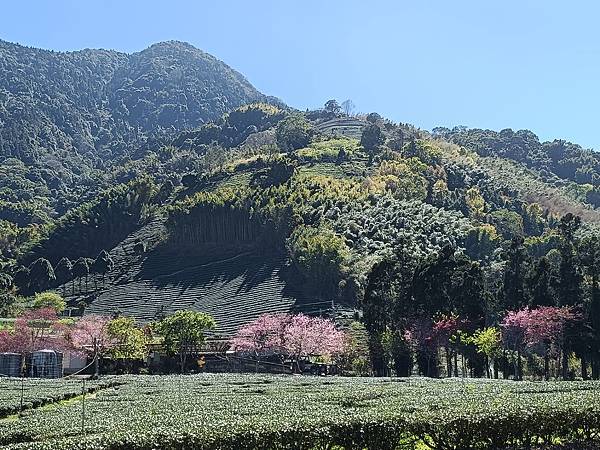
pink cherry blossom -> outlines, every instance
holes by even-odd
[[[69,343],[64,339],[64,335],[66,327],[60,323],[55,310],[52,308],[42,308],[38,309],[29,310],[15,320],[13,329],[0,331],[0,352],[4,352],[27,353],[43,349],[49,349],[61,351],[69,349]]]
[[[69,334],[69,339],[75,349],[82,353],[93,354],[102,354],[117,345],[117,341],[108,332],[108,325],[111,320],[110,317],[95,315],[88,315],[79,320],[73,327]]]
[[[297,359],[314,355],[329,356],[342,353],[346,342],[345,333],[336,329],[335,325],[331,320],[303,315],[275,314],[264,314],[254,321],[242,327],[231,341],[232,348],[236,350],[252,352],[258,355],[271,354],[279,354]]]
[[[559,345],[562,340],[565,327],[568,323],[573,323],[582,320],[582,315],[570,307],[557,307],[543,306],[531,310],[527,308],[517,311],[512,311],[508,312],[501,324],[503,341],[513,348],[517,348],[525,346],[534,346],[542,344],[548,346],[555,345]]]

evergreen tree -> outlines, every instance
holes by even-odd
[[[374,265],[368,277],[364,296],[362,304],[363,310],[363,320],[366,329],[369,335],[369,349],[371,357],[373,370],[375,376],[385,376],[387,366],[387,362],[384,354],[383,341],[384,334],[391,320],[391,310],[395,299],[396,293],[394,289],[394,281],[396,276],[394,260],[389,259],[385,259]]]
[[[21,294],[25,294],[28,288],[30,277],[30,270],[26,267],[21,267],[15,271],[13,277],[13,283],[18,289]]]
[[[81,293],[81,285],[83,277],[88,277],[90,268],[89,267],[89,258],[82,257],[77,259],[73,265],[73,273],[74,277],[78,278],[79,282],[79,290]],[[87,286],[87,280],[86,282],[86,288]]]
[[[374,154],[385,141],[385,137],[380,127],[375,123],[371,123],[365,127],[362,134],[360,142],[366,152],[369,154],[371,163]]]
[[[507,310],[518,310],[527,304],[525,293],[525,280],[529,258],[526,250],[524,246],[524,240],[522,236],[515,236],[511,241],[508,251],[505,253],[506,265],[504,273],[503,296],[503,307]]]
[[[46,258],[38,258],[29,266],[30,280],[30,290],[32,293],[41,292],[49,288],[52,282],[54,282],[56,278],[52,265]]]
[[[580,304],[582,299],[582,278],[581,269],[576,251],[575,236],[581,225],[581,218],[569,213],[562,217],[559,225],[559,229],[561,238],[560,247],[560,253],[561,257],[559,269],[559,283],[558,294],[560,306],[570,306]]]
[[[587,325],[589,326],[591,335],[590,350],[590,354],[592,374],[592,378],[596,379],[600,379],[600,236],[595,234],[587,236],[579,243],[578,250],[581,256],[582,265],[585,272],[589,279],[589,304],[587,308]]]
[[[91,266],[91,273],[102,274],[103,285],[105,281],[105,276],[107,272],[111,270],[114,264],[112,259],[107,251],[103,250],[98,256]]]
[[[558,302],[560,306],[567,306],[580,305],[582,302],[582,283],[583,279],[581,271],[580,262],[576,250],[575,236],[581,225],[581,218],[569,213],[561,218],[559,225],[559,230],[561,238],[560,247],[560,253],[561,257],[559,269],[558,298]],[[566,327],[563,345],[562,364],[562,375],[563,379],[567,379],[569,371],[568,360],[569,355],[573,349],[574,340],[573,338],[578,332],[572,327]]]
[[[342,109],[341,107],[335,99],[331,99],[326,102],[324,106],[324,111],[335,116],[341,113]]]
[[[69,280],[73,280],[73,265],[68,257],[63,257],[56,266],[55,271],[56,279],[57,283],[62,285],[62,294],[64,297],[66,288],[66,284]],[[72,288],[72,293],[74,293],[73,290]],[[72,287],[73,289],[73,282]]]
[[[529,300],[529,307],[536,308],[540,306],[556,306],[556,298],[552,286],[556,284],[551,264],[547,257],[542,257],[533,265],[526,279],[526,283]]]

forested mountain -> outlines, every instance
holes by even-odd
[[[564,140],[556,140],[549,142],[540,142],[537,136],[529,130],[514,131],[509,128],[498,132],[492,130],[470,129],[462,127],[456,127],[451,130],[446,128],[437,128],[433,130],[434,135],[447,139],[459,145],[470,149],[482,156],[494,156],[513,160],[536,170],[547,182],[557,185],[565,184],[566,180],[582,185],[581,189],[584,200],[596,207],[600,206],[600,154],[593,150],[585,149],[578,145]]]
[[[106,178],[106,171],[117,165],[123,165],[155,142],[172,138],[176,132],[197,127],[203,123],[220,118],[223,114],[243,104],[266,99],[243,76],[212,56],[183,42],[168,42],[156,44],[138,53],[128,54],[103,50],[85,50],[65,53],[42,50],[0,41],[0,217],[23,226],[32,223],[44,223],[50,218],[64,213],[84,199],[91,199],[99,189],[110,186],[114,181]]]
[[[432,133],[375,114],[350,116],[332,99],[320,110],[300,112],[263,97],[229,68],[186,44],[167,42],[132,56],[98,50],[61,54],[4,46],[73,67],[82,59],[104,67],[87,77],[63,68],[60,77],[40,74],[35,89],[16,88],[22,111],[30,111],[30,119],[3,118],[1,257],[2,314],[13,314],[29,295],[48,289],[60,290],[76,313],[99,312],[127,315],[148,322],[183,308],[211,312],[217,321],[217,333],[227,334],[263,313],[299,310],[361,320],[368,334],[374,372],[384,373],[386,354],[403,374],[403,358],[423,330],[438,326],[457,327],[471,337],[524,308],[574,308],[579,321],[565,351],[573,352],[600,377],[600,310],[600,216],[596,199],[600,174],[596,153],[562,141],[543,143],[531,132],[435,129]],[[445,344],[449,354],[460,348],[474,370],[482,370],[481,356],[469,342]],[[65,95],[71,76],[84,85]],[[428,360],[419,361],[424,373],[430,374]],[[423,347],[419,357],[432,357]]]

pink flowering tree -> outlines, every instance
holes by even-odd
[[[416,355],[416,359],[420,374],[427,376],[434,377],[438,377],[438,367],[437,344],[433,334],[433,324],[431,320],[423,319],[416,319],[411,322],[404,333],[403,337],[411,349]]]
[[[282,314],[265,314],[240,329],[231,341],[232,348],[237,351],[251,352],[258,359],[262,356],[275,354],[292,359],[296,368],[300,369],[299,361],[314,356],[334,356],[343,352],[346,341],[345,333],[336,329],[335,325],[331,320],[300,314],[296,315]]]
[[[525,339],[528,346],[533,347],[541,347],[543,351],[545,364],[544,369],[545,378],[549,380],[549,361],[551,356],[561,355],[564,341],[566,327],[579,321],[583,320],[583,316],[571,307],[551,307],[545,306],[534,309],[529,312],[529,319],[525,335]],[[564,359],[563,363],[568,365],[568,359]],[[568,366],[565,371],[568,372]]]
[[[5,330],[0,330],[0,353],[18,353],[23,354],[28,352],[31,346],[30,341],[30,335],[22,330],[17,329],[11,330],[3,329]]]
[[[457,338],[459,330],[467,323],[454,314],[443,315],[434,321],[431,331],[431,339],[436,346],[444,349],[446,357],[447,373],[448,378],[452,375],[452,362],[454,356],[454,375],[458,377],[457,347]]]
[[[78,351],[94,358],[94,368],[95,376],[99,376],[99,359],[108,351],[118,344],[117,339],[109,333],[109,328],[108,326],[111,321],[111,317],[96,315],[88,315],[78,320],[71,330],[69,335],[69,339],[73,347]]]
[[[287,355],[295,361],[312,356],[325,356],[330,357],[341,353],[344,349],[346,340],[344,332],[336,329],[335,325],[331,320],[323,318],[307,316],[302,314],[298,314],[291,317],[284,331],[284,348]]]
[[[502,341],[506,348],[513,351],[513,355],[516,351],[516,360],[513,356],[513,361],[515,373],[515,377],[518,381],[522,379],[522,363],[521,356],[526,342],[525,339],[529,313],[528,309],[517,311],[509,311],[503,320],[500,325],[502,337]]]
[[[60,323],[55,310],[52,308],[41,308],[27,311],[16,319],[12,330],[4,330],[0,331],[0,352],[11,352],[24,354],[43,349],[49,349],[59,351],[63,351],[69,347],[68,343],[64,338],[66,327]]]
[[[526,308],[522,310],[508,312],[501,325],[503,342],[511,349],[517,351],[517,375],[521,380],[522,369],[520,365],[520,354],[525,348],[542,350],[545,363],[544,371],[545,378],[549,379],[549,361],[551,356],[559,354],[564,340],[565,329],[568,325],[582,320],[583,316],[570,307],[555,307],[543,306],[533,309]]]
[[[241,327],[233,338],[230,343],[232,348],[237,351],[251,353],[256,360],[256,370],[258,370],[260,359],[266,356],[278,353],[283,353],[284,345],[284,334],[286,325],[290,320],[290,316],[286,314],[264,314],[252,322]]]
[[[290,321],[291,316],[284,314],[264,314],[252,322],[245,325],[240,328],[230,343],[233,348],[238,351],[249,352],[253,353],[257,358],[266,355],[282,351],[284,347],[284,334],[285,328]]]
[[[413,320],[404,332],[403,339],[417,356],[417,362],[420,372],[426,376],[435,377],[439,376],[439,349],[443,348],[446,356],[447,372],[448,376],[451,376],[453,371],[452,364],[454,355],[455,367],[457,363],[456,355],[458,350],[456,338],[461,329],[467,322],[453,314],[439,316],[436,320],[418,319]],[[455,368],[455,372],[458,372],[457,366]]]

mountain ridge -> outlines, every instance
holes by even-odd
[[[52,217],[60,216],[83,200],[92,198],[86,193],[108,187],[112,183],[104,176],[114,165],[121,165],[146,146],[172,138],[176,133],[215,120],[236,107],[258,101],[279,102],[255,89],[244,76],[213,56],[189,44],[178,41],[167,41],[155,44],[139,52],[128,54],[112,50],[88,49],[70,52],[58,52],[27,47],[0,40],[0,219],[11,220],[23,226],[32,223],[45,223]],[[20,203],[21,213],[3,207],[2,202]],[[34,208],[28,204],[32,193],[41,200]],[[3,172],[11,173],[14,179],[3,178]]]

